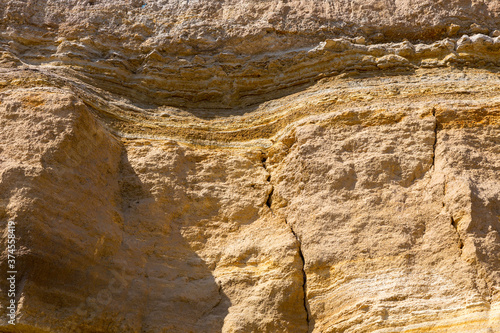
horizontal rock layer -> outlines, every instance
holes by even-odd
[[[62,6],[59,1],[47,0],[19,1],[9,0],[0,9],[0,65],[11,67],[25,64],[40,65],[49,70],[62,70],[62,75],[76,77],[95,86],[149,106],[167,105],[184,108],[230,108],[246,106],[283,96],[313,83],[323,77],[348,72],[412,71],[417,67],[464,66],[498,66],[500,4],[496,1],[485,3],[481,1],[445,0],[436,4],[431,1],[304,1],[226,1],[94,0],[66,0]]]
[[[322,78],[345,74],[367,73],[374,75],[391,72],[412,74],[417,68],[464,67],[497,68],[500,64],[500,37],[493,38],[483,34],[476,34],[470,37],[465,35],[458,39],[445,39],[429,44],[413,44],[408,42],[366,45],[363,37],[351,39],[342,38],[326,40],[315,46],[251,55],[243,55],[227,52],[180,57],[170,56],[157,50],[138,55],[116,52],[101,54],[102,45],[98,45],[90,38],[74,41],[59,41],[50,54],[43,54],[39,47],[20,46],[16,44],[5,46],[2,57],[4,66],[23,68],[35,68],[43,72],[50,71],[66,77],[73,77],[93,86],[128,98],[147,107],[155,107],[165,105],[186,109],[223,109],[249,106],[301,90]]]

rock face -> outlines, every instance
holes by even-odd
[[[8,324],[8,280],[0,281],[0,332],[500,332],[500,36],[500,1],[469,1],[304,1],[30,0],[6,0],[0,6],[0,224],[2,232],[0,271],[7,273],[8,221],[16,221],[16,326]]]

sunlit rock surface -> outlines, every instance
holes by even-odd
[[[8,325],[8,281],[0,280],[0,331],[8,332],[500,332],[500,30],[500,1],[228,1],[6,0],[0,6],[0,181],[1,271],[7,273],[7,222],[15,220],[17,241],[17,325]]]

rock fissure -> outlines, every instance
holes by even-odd
[[[272,196],[274,191],[274,187],[271,183],[271,175],[268,171],[266,166],[267,158],[268,157],[264,156],[261,161],[262,163],[262,165],[265,171],[268,172],[268,175],[266,179],[266,180],[271,186],[271,190],[268,195],[267,199],[265,203],[268,208],[272,211],[271,207],[272,203]]]
[[[459,246],[460,250],[462,250],[464,246],[464,243],[459,231],[458,232],[458,227],[457,223],[454,219],[452,215],[450,215],[450,220],[451,224],[455,230],[458,236]]]
[[[267,208],[268,206],[271,210],[272,201],[272,197],[274,190],[274,188],[272,188],[270,194],[269,192],[268,199],[266,201]]]
[[[302,287],[303,291],[303,304],[304,310],[306,314],[307,330],[306,332],[309,332],[310,321],[311,322],[308,303],[307,298],[307,276],[305,270],[305,259],[302,250],[302,244],[298,236],[292,227],[288,222],[286,218],[284,218],[284,222],[289,228],[297,243],[297,252],[302,262],[301,268],[303,279]],[[271,190],[266,201],[266,205],[274,216],[274,213],[272,207],[272,196],[274,192],[274,187],[271,183],[271,174],[267,178],[267,182],[272,186]],[[267,159],[266,155],[261,159],[264,170],[268,171],[266,165]]]
[[[303,306],[306,313],[306,317],[308,329],[309,332],[309,328],[311,320],[307,298],[307,275],[305,271],[305,258],[302,251],[302,244],[299,237],[298,236],[292,227],[285,218],[285,222],[289,227],[291,232],[295,238],[297,242],[298,248],[298,253],[302,261],[302,263],[303,285],[302,285],[304,297],[303,300]]]
[[[455,231],[457,235],[458,243],[458,247],[460,251],[460,256],[462,260],[466,263],[470,265],[474,272],[475,280],[472,281],[475,289],[483,298],[489,302],[491,302],[492,293],[491,288],[489,282],[486,278],[482,277],[480,273],[482,266],[478,261],[477,257],[471,262],[467,260],[462,257],[463,253],[465,238],[468,235],[463,236],[458,229],[458,220],[457,222],[450,212],[450,223]],[[483,281],[483,283],[478,283],[478,281]],[[480,285],[486,286],[481,288]]]
[[[433,130],[434,134],[434,138],[432,156],[432,162],[431,169],[434,170],[435,170],[436,151],[438,135],[438,121],[436,115],[436,110],[434,106],[432,110],[432,115],[434,118],[435,123],[434,124],[434,128]]]

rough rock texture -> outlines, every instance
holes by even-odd
[[[0,182],[1,272],[7,272],[7,221],[17,222],[17,325],[7,324],[7,281],[0,281],[0,332],[500,332],[500,30],[500,2],[472,0],[364,1],[209,1],[7,0],[0,3]]]

